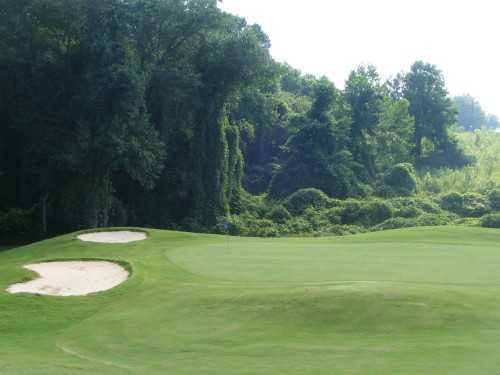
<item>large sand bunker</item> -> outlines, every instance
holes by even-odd
[[[142,232],[134,231],[109,231],[107,232],[97,232],[81,234],[77,238],[81,240],[86,242],[109,243],[126,243],[145,240],[147,238],[146,233]]]
[[[104,261],[63,261],[59,262],[51,262],[28,265],[24,267],[41,275],[38,279],[24,283],[15,284],[9,287],[7,291],[14,294],[19,293],[26,293],[56,296],[82,296],[94,293],[105,291],[113,288],[127,280],[129,273],[122,267],[115,263]]]

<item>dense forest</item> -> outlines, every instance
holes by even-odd
[[[498,127],[498,118],[485,114],[473,97],[450,98],[441,72],[436,66],[417,60],[409,70],[383,82],[374,66],[355,67],[341,90],[326,78],[306,75],[269,57],[270,40],[258,25],[248,25],[244,19],[220,11],[215,0],[4,0],[0,11],[0,233],[3,238],[39,237],[91,227],[136,226],[249,235],[342,234],[376,227],[380,229],[404,226],[442,224],[465,217],[479,217],[494,210],[495,186],[491,184],[476,192],[435,191],[437,175],[467,170],[477,160],[467,152],[453,131],[458,128],[469,131]],[[482,206],[472,213],[462,207]]]

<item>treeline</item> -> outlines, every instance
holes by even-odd
[[[487,114],[483,109],[480,103],[473,97],[468,95],[454,97],[453,100],[458,113],[457,122],[458,128],[463,131],[473,131],[483,129],[495,130],[500,129],[500,122],[497,116],[491,114]]]
[[[257,25],[248,25],[245,20],[218,10],[217,0],[4,0],[0,12],[0,233],[3,237],[24,235],[43,236],[82,228],[110,226],[138,226],[205,231],[215,230],[225,218],[249,211],[257,194],[271,205],[303,188],[318,188],[332,198],[383,196],[388,197],[412,194],[413,168],[462,167],[470,162],[448,130],[456,121],[456,111],[440,71],[432,65],[417,61],[408,72],[383,83],[374,67],[362,66],[352,72],[342,91],[325,78],[303,75],[292,67],[274,62],[269,55],[270,40]]]

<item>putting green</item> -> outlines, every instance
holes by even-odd
[[[442,227],[401,230],[346,237],[274,239],[231,238],[151,230],[145,241],[117,245],[81,242],[72,234],[0,253],[0,374],[13,374],[328,374],[492,374],[500,372],[500,359],[497,354],[500,347],[500,231],[465,227]],[[115,289],[91,296],[66,298],[8,294],[5,290],[9,285],[34,276],[21,267],[26,264],[56,259],[105,259],[129,264],[132,269],[131,277]]]

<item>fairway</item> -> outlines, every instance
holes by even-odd
[[[259,239],[148,230],[147,240],[123,244],[105,244],[80,241],[71,234],[23,247],[0,252],[0,374],[314,374],[440,374],[496,374],[500,369],[500,231],[473,227],[433,227],[380,232],[346,237]],[[83,259],[113,261],[129,266],[131,273],[128,280],[112,290],[84,297],[56,297],[9,293],[5,290],[12,284],[36,278],[36,274],[23,269],[23,265],[47,261]]]

